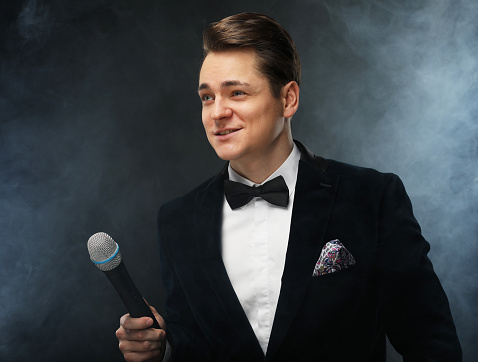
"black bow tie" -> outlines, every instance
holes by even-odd
[[[289,201],[289,190],[282,176],[279,176],[271,180],[260,186],[249,186],[236,182],[228,180],[224,181],[225,194],[227,201],[233,210],[245,205],[251,201],[255,197],[259,197],[274,205],[286,207]]]

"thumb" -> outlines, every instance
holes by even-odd
[[[152,312],[154,316],[158,322],[161,328],[162,329],[166,331],[166,324],[163,318],[162,317],[153,306],[149,305],[149,304],[145,299],[145,301],[148,305]]]

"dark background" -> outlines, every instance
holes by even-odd
[[[160,309],[164,294],[159,279],[156,222],[157,209],[163,202],[182,194],[218,171],[222,164],[208,144],[201,123],[201,105],[196,91],[201,52],[201,31],[206,24],[241,11],[265,12],[283,24],[296,41],[304,65],[300,108],[293,121],[294,136],[322,156],[399,174],[405,183],[424,234],[432,246],[430,257],[447,293],[467,362],[475,361],[478,355],[477,336],[478,146],[478,5],[475,0],[337,1],[181,1],[33,0],[2,0],[0,7],[0,361],[122,361],[114,332],[125,309],[105,277],[89,260],[85,242],[94,232],[107,231],[119,244],[130,273],[149,302]]]

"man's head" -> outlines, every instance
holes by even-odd
[[[227,50],[252,49],[256,54],[258,61],[258,71],[268,79],[273,97],[279,97],[281,88],[289,82],[294,81],[300,86],[301,67],[299,55],[291,37],[281,25],[271,18],[265,15],[254,13],[242,13],[225,18],[208,26],[203,33],[204,58],[211,52],[221,52]]]
[[[279,167],[287,158],[293,147],[290,120],[298,108],[300,67],[297,52],[289,36],[281,26],[270,18],[257,14],[241,14],[232,16],[213,24],[206,29],[204,37],[205,54],[199,77],[198,92],[203,104],[202,113],[203,124],[209,141],[219,157],[229,161],[235,171],[255,182],[261,182]]]

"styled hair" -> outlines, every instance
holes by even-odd
[[[242,13],[227,17],[217,22],[212,23],[203,31],[203,61],[210,52],[219,52],[234,49],[252,49],[255,53],[258,60],[258,71],[268,79],[273,97],[279,97],[282,87],[291,81],[295,81],[300,86],[301,65],[300,60],[295,44],[286,30],[277,22],[266,15],[255,13]]]

